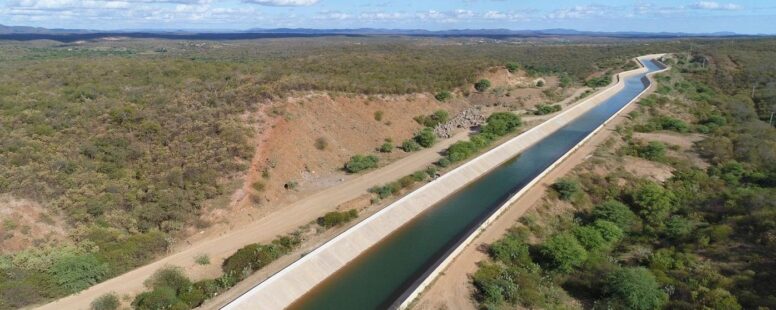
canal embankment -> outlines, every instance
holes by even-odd
[[[558,177],[578,164],[595,149],[595,146],[603,142],[608,135],[603,131],[613,128],[624,120],[624,114],[632,108],[634,102],[654,91],[656,85],[650,78],[663,70],[651,72],[644,76],[644,83],[648,85],[640,94],[631,100],[591,132],[569,151],[554,162],[525,186],[506,201],[478,226],[472,229],[470,233],[437,262],[424,276],[398,299],[393,308],[405,309],[410,308],[425,309],[424,306],[449,306],[454,305],[456,309],[463,309],[472,302],[468,288],[468,274],[476,269],[476,262],[482,259],[484,254],[476,250],[473,245],[493,242],[505,233],[523,213],[527,211],[527,207],[537,200],[546,189],[546,185],[550,184]],[[658,58],[663,54],[638,57],[640,62],[649,61]],[[417,303],[430,289],[435,291],[422,303]],[[460,256],[471,256],[475,258],[456,261]],[[668,69],[663,64],[655,62],[661,69]],[[542,188],[538,184],[545,184]]]
[[[252,289],[224,308],[228,309],[280,309],[286,307],[364,252],[425,211],[490,171],[511,159],[515,156],[595,107],[602,102],[616,94],[625,87],[623,80],[647,72],[646,67],[619,74],[616,83],[609,88],[590,97],[553,118],[459,167],[392,204],[326,243]]]

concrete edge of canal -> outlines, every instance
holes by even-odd
[[[576,145],[553,163],[519,191],[512,196],[494,211],[481,225],[477,227],[464,239],[447,255],[430,270],[424,276],[413,288],[404,293],[397,301],[392,308],[407,309],[423,292],[452,262],[464,249],[471,244],[478,234],[482,232],[507,210],[509,206],[521,197],[526,192],[539,182],[542,178],[556,167],[583,145],[630,105],[638,100],[643,96],[653,91],[655,87],[651,77],[655,74],[662,72],[668,68],[664,67],[663,70],[653,72],[646,75],[650,80],[650,85],[590,133]],[[617,75],[618,80],[616,84],[621,84],[625,78],[644,72],[647,69],[642,66],[642,68],[621,73]],[[652,54],[643,56],[636,58],[641,62],[654,60],[666,54]],[[591,104],[594,106],[599,103]],[[622,89],[621,85],[618,89]]]
[[[314,250],[229,303],[221,309],[281,309],[285,308],[368,249],[426,210],[488,172],[502,164],[596,106],[624,88],[624,78],[644,73],[647,69],[643,67],[617,74],[618,81],[606,89],[588,98],[556,116],[466,163],[418,189],[362,221]],[[399,307],[407,307],[463,248],[468,243],[464,241],[449,255],[429,273],[425,279],[403,298]],[[471,243],[472,236],[492,222],[502,212],[503,205],[468,239]],[[533,181],[528,187],[578,147],[574,147]],[[656,54],[638,57],[641,61],[654,59],[660,56]],[[525,191],[522,190],[508,200],[507,205]],[[602,127],[599,127],[576,146],[581,144]]]

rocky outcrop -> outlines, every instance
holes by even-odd
[[[486,118],[483,114],[482,110],[478,107],[472,107],[464,110],[457,114],[447,122],[439,125],[434,128],[434,131],[437,136],[444,139],[452,137],[455,131],[460,128],[469,128],[479,126],[485,122]]]

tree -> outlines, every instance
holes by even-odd
[[[491,82],[489,80],[485,79],[481,79],[481,80],[474,84],[476,90],[480,92],[484,92],[486,90],[491,86]]]
[[[611,222],[615,224],[624,230],[630,229],[636,219],[636,215],[632,212],[628,206],[616,200],[609,200],[594,207],[591,213],[594,218]]]
[[[347,172],[352,173],[356,173],[365,170],[377,167],[379,159],[375,156],[371,155],[366,156],[362,155],[356,155],[352,156],[348,163],[346,163],[345,168]]]
[[[648,181],[641,185],[634,194],[633,197],[634,202],[639,209],[639,214],[647,220],[651,224],[657,226],[661,226],[674,210],[675,197],[673,193],[654,182]]]
[[[588,253],[585,249],[574,236],[568,233],[562,233],[552,237],[552,238],[543,244],[541,251],[542,255],[549,260],[551,266],[562,272],[570,272],[576,267],[580,265],[587,259]]]
[[[101,262],[92,254],[76,255],[67,256],[61,259],[54,264],[49,271],[55,283],[69,293],[75,293],[91,286],[99,282],[108,274],[109,268],[107,264]]]
[[[607,278],[604,290],[616,303],[627,309],[646,310],[659,309],[667,302],[668,297],[660,288],[654,276],[650,271],[643,267],[625,267],[611,273]]]
[[[426,148],[431,147],[436,141],[436,135],[432,129],[427,127],[426,127],[417,134],[414,138],[415,141],[420,145]]]
[[[585,247],[588,251],[593,251],[601,249],[607,246],[608,244],[607,240],[603,237],[600,231],[594,227],[590,226],[577,226],[571,231],[580,244]]]
[[[612,243],[616,242],[622,239],[624,235],[624,233],[622,229],[614,223],[606,220],[599,220],[594,221],[593,225],[595,228],[607,242]]]

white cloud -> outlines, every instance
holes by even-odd
[[[546,15],[547,18],[552,19],[576,19],[592,17],[601,16],[607,15],[611,8],[605,6],[597,5],[588,5],[586,6],[576,6],[571,8],[559,9],[552,12]]]
[[[243,0],[243,2],[269,6],[310,6],[315,4],[319,2],[319,0]]]
[[[488,20],[497,20],[518,21],[525,21],[530,20],[530,16],[526,14],[517,12],[505,12],[492,10],[485,12],[482,16],[482,18]]]
[[[720,3],[712,1],[701,1],[690,5],[690,8],[702,10],[739,10],[743,8],[739,5],[731,3]]]

